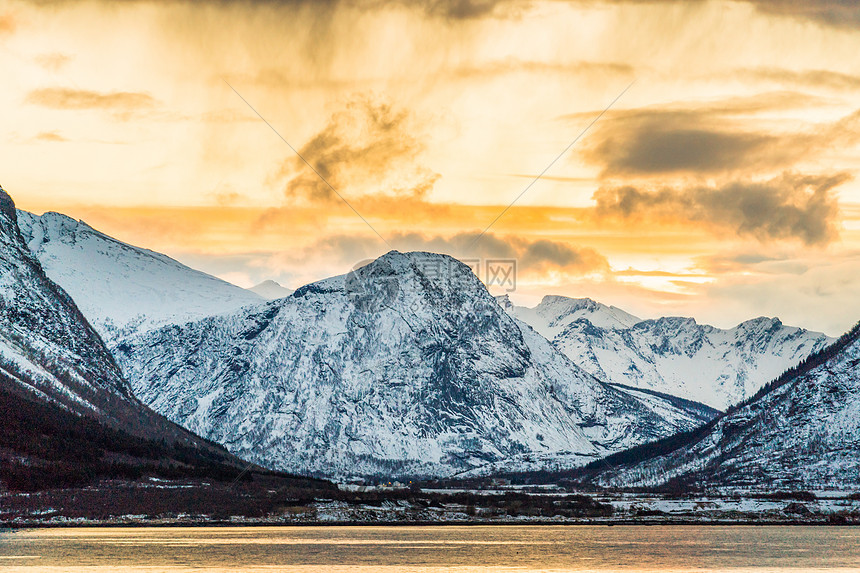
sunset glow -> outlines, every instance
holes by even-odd
[[[860,260],[860,10],[849,3],[752,1],[445,1],[401,2],[345,1],[9,1],[0,10],[0,63],[4,72],[0,181],[22,210],[63,212],[121,240],[168,254],[186,264],[246,287],[271,278],[291,288],[347,270],[359,261],[396,249],[443,252],[464,258],[516,257],[520,266],[515,300],[531,305],[547,293],[593,298],[642,316],[687,315],[724,327],[761,314],[837,336],[857,321]],[[479,239],[475,238],[632,82],[624,96]],[[289,147],[296,148],[330,185],[307,167]]]

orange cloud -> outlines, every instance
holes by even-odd
[[[55,130],[54,131],[42,132],[38,133],[33,139],[37,141],[50,142],[65,142],[69,140]]]
[[[88,90],[65,88],[43,88],[30,91],[24,99],[27,103],[57,110],[100,110],[113,112],[117,117],[126,118],[132,113],[153,108],[157,102],[150,94],[139,92],[109,92],[105,93]]]
[[[17,26],[17,23],[15,18],[11,12],[7,12],[0,14],[0,35],[5,34],[12,34],[15,30]]]

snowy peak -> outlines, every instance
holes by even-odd
[[[483,284],[468,266],[450,256],[420,251],[404,253],[393,250],[371,262],[346,274],[319,281],[302,287],[295,292],[293,296],[300,297],[309,292],[344,292],[352,300],[360,302],[366,300],[375,304],[381,304],[398,297],[417,297],[431,300],[452,296],[456,300],[461,292],[480,292],[483,303],[492,306],[494,311],[498,309]]]
[[[575,299],[556,295],[546,295],[535,309],[539,314],[552,319],[553,323],[572,322],[569,318],[575,319],[586,318],[596,326],[604,327],[611,326],[631,326],[642,320],[617,308],[608,306],[588,298]]]
[[[561,334],[577,321],[587,321],[590,325],[600,328],[628,328],[639,322],[640,319],[615,307],[610,307],[587,298],[577,299],[554,295],[546,295],[535,308],[519,307],[511,304],[509,297],[504,306],[509,312],[527,323],[538,332],[551,341]]]
[[[267,280],[247,289],[252,292],[267,300],[274,300],[286,297],[292,295],[294,291],[281,285],[277,282],[272,280]]]
[[[133,331],[150,329],[167,324],[180,323],[209,315],[232,311],[243,306],[263,302],[263,297],[186,266],[164,255],[123,243],[95,230],[87,224],[58,213],[51,212],[38,216],[18,210],[19,225],[28,248],[37,257],[48,276],[66,289],[99,333],[111,344]]]
[[[38,261],[25,243],[16,221],[19,215],[11,198],[0,187],[0,384],[5,405],[20,400],[48,403],[50,408],[42,412],[69,412],[90,418],[138,437],[215,452],[213,447],[144,406],[132,393],[118,366],[101,339],[63,289],[48,278]],[[49,217],[50,221],[68,227],[74,226],[61,217]],[[188,462],[190,450],[184,450],[183,463]],[[82,452],[63,452],[73,459]],[[227,459],[219,453],[218,458]]]
[[[47,212],[38,218],[38,225],[35,219],[26,215],[20,216],[20,226],[23,232],[28,238],[27,242],[31,252],[37,253],[44,243],[66,236],[75,236],[78,227],[84,227],[89,231],[94,231],[82,221],[77,221],[65,215],[54,212]]]
[[[300,287],[292,296],[230,314],[164,328],[131,337],[117,347],[117,355],[138,396],[157,411],[252,461],[288,471],[341,478],[353,476],[441,476],[502,468],[573,466],[636,443],[696,426],[704,417],[654,396],[633,395],[597,381],[556,351],[545,339],[506,313],[467,266],[444,254],[391,252],[356,271]]]

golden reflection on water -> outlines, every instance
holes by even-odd
[[[695,572],[774,573],[832,571],[860,571],[860,530],[853,528],[809,527],[621,526],[450,526],[442,527],[329,527],[67,528],[0,532],[0,571],[12,573],[58,572],[79,573],[129,571],[144,573],[178,573],[182,572],[233,573],[280,572],[297,573],[567,573],[576,571],[613,572]]]

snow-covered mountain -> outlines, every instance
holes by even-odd
[[[277,282],[272,280],[267,280],[247,289],[267,300],[274,300],[291,295],[294,291],[283,286]]]
[[[0,385],[5,395],[16,395],[28,400],[48,404],[78,415],[84,415],[142,437],[179,441],[208,449],[212,447],[152,411],[135,398],[115,361],[102,341],[64,290],[48,278],[37,260],[29,250],[19,230],[14,202],[0,187]]]
[[[47,275],[67,291],[90,322],[110,345],[128,333],[143,331],[168,324],[181,323],[206,316],[233,311],[243,306],[264,302],[263,297],[199,271],[194,270],[162,254],[129,245],[96,231],[85,223],[58,213],[49,212],[39,216],[18,210],[18,220],[22,235],[30,250],[39,260]]]
[[[558,352],[537,332],[506,314],[466,265],[443,255],[392,252],[355,272],[304,286],[288,298],[183,325],[173,325],[131,337],[116,347],[116,355],[139,397],[165,416],[253,461],[282,470],[341,478],[353,476],[443,476],[486,467],[556,467],[560,463],[576,465],[659,436],[694,427],[715,414],[700,406],[689,407],[651,394],[634,395],[594,379]],[[447,273],[425,273],[425,269],[450,268]]]
[[[534,308],[518,307],[504,295],[498,301],[511,314],[529,324],[575,363],[600,380],[661,392],[704,403],[722,410],[752,395],[767,382],[834,341],[824,334],[784,325],[777,318],[756,318],[727,330],[699,324],[692,318],[665,317],[654,320],[642,320],[621,310],[586,299],[575,299],[558,296],[547,296]]]
[[[831,346],[808,358],[803,364],[771,383],[745,404],[716,419],[697,431],[620,454],[608,460],[588,476],[592,482],[609,486],[672,486],[678,489],[688,489],[693,486],[778,490],[860,490],[860,324]]]

